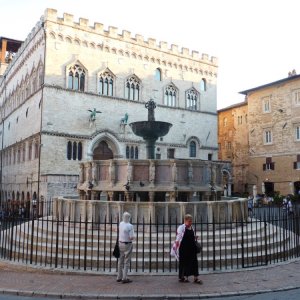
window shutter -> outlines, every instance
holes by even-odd
[[[270,164],[271,171],[272,170],[276,169],[275,168],[275,163],[274,162]]]
[[[267,170],[266,169],[266,164],[263,164],[263,171]]]
[[[297,169],[297,162],[292,163],[294,164],[294,169]]]
[[[300,154],[298,154],[297,157],[297,162],[300,162]]]
[[[273,163],[272,162],[272,158],[271,157],[267,157],[266,159],[266,163],[269,164]]]

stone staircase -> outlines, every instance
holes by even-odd
[[[46,217],[2,229],[0,240],[0,255],[4,258],[17,261],[49,267],[99,271],[104,272],[111,272],[116,270],[116,260],[112,255],[113,248],[117,237],[117,228],[115,224],[94,224],[84,223],[80,226],[71,222],[56,222],[50,217]],[[209,226],[197,233],[203,246],[203,251],[198,255],[199,268],[204,271],[233,269],[263,265],[272,262],[280,262],[298,254],[299,237],[291,231],[271,224],[266,225],[253,219],[253,223],[246,223],[242,226],[231,225],[226,228],[213,228]],[[167,272],[176,272],[178,264],[174,258],[170,256],[170,248],[175,238],[176,226],[165,225],[164,230],[159,226],[140,225],[136,228],[136,237],[131,264],[131,272],[141,273],[146,272],[156,273]]]

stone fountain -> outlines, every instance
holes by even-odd
[[[155,118],[154,110],[156,106],[155,102],[151,99],[144,105],[148,110],[148,121],[142,121],[134,122],[129,124],[134,134],[138,136],[143,137],[146,143],[147,157],[149,159],[155,159],[155,143],[158,138],[167,135],[172,125],[171,123],[160,121],[156,121]]]
[[[148,110],[148,120],[135,122],[129,124],[134,134],[141,137],[145,140],[147,149],[147,159],[116,159],[81,162],[80,166],[79,181],[77,187],[80,199],[68,199],[60,197],[55,200],[54,217],[75,221],[86,217],[88,221],[102,219],[108,216],[114,221],[119,219],[124,210],[130,212],[134,221],[141,221],[158,220],[159,222],[181,220],[186,213],[192,214],[195,219],[220,222],[225,221],[245,221],[247,217],[247,199],[221,200],[221,194],[223,190],[222,177],[223,161],[208,161],[196,159],[170,159],[164,160],[154,159],[156,139],[167,134],[172,126],[169,122],[155,121],[154,111],[157,105],[150,99],[145,106]]]

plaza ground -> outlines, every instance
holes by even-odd
[[[13,295],[32,296],[71,299],[200,299],[240,295],[250,295],[260,293],[267,293],[273,291],[282,291],[300,288],[300,260],[296,260],[260,268],[214,273],[204,273],[199,276],[204,282],[203,286],[192,283],[192,277],[190,283],[179,283],[176,275],[168,275],[168,273],[161,275],[131,275],[132,283],[127,284],[117,283],[115,273],[108,275],[100,274],[96,272],[67,271],[56,269],[45,269],[28,265],[22,265],[2,260],[0,262],[0,293]]]

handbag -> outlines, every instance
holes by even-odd
[[[196,252],[197,254],[201,253],[202,249],[202,245],[196,240],[195,241]]]
[[[113,255],[115,258],[119,258],[120,256],[120,252],[118,240],[117,240],[113,251]]]

